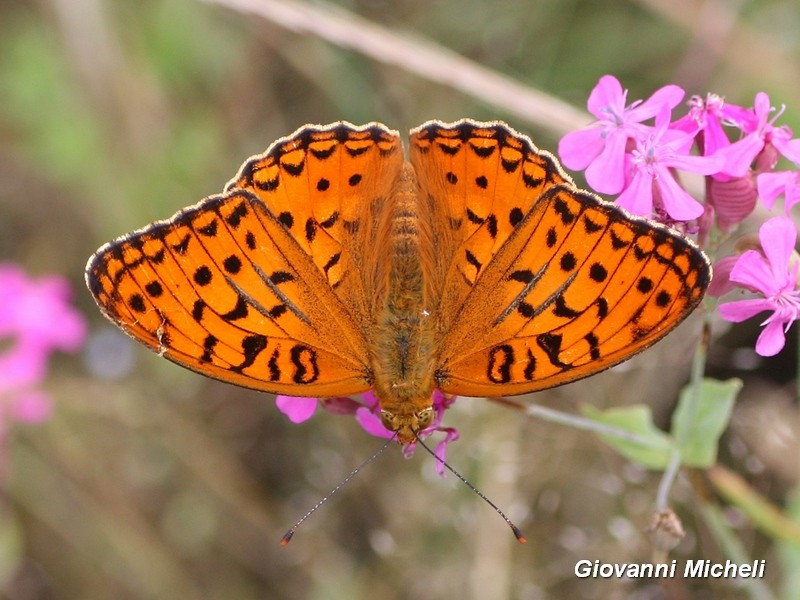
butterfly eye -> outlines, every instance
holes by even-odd
[[[383,409],[380,413],[380,418],[382,423],[385,428],[391,431],[397,431],[398,427],[397,420],[396,416],[392,413]]]
[[[432,407],[428,407],[420,411],[416,414],[419,426],[418,430],[422,430],[428,427],[432,423],[434,415],[434,411]]]

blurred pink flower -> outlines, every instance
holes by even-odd
[[[52,412],[50,396],[37,388],[46,375],[49,356],[55,349],[70,352],[78,349],[86,338],[86,324],[82,315],[70,305],[71,291],[68,282],[61,277],[47,276],[33,280],[17,265],[3,262],[0,266],[0,339],[5,349],[0,355],[0,441],[4,438],[10,421],[39,422],[47,419]]]
[[[796,241],[797,231],[791,218],[779,216],[768,220],[759,229],[759,239],[763,253],[755,250],[748,250],[740,255],[730,272],[729,279],[743,288],[758,293],[763,297],[728,302],[719,305],[719,311],[723,318],[732,322],[742,322],[762,312],[773,312],[761,323],[764,328],[756,342],[756,352],[763,356],[772,356],[780,352],[785,343],[785,333],[794,321],[800,317],[800,293],[797,289],[798,263],[792,259]]]
[[[585,176],[590,186],[599,193],[618,194],[625,184],[625,155],[629,139],[638,137],[645,127],[641,122],[654,117],[665,104],[670,110],[680,103],[685,91],[676,85],[663,86],[645,101],[637,100],[626,107],[627,93],[616,78],[610,75],[601,77],[589,97],[586,108],[598,119],[590,127],[566,134],[560,141],[558,151],[564,166],[574,170],[586,170]]]

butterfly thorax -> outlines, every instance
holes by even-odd
[[[374,390],[380,402],[384,425],[398,434],[398,441],[403,444],[413,441],[415,433],[428,426],[432,420],[432,395],[434,387],[432,352],[434,347],[431,307],[426,305],[425,282],[425,258],[422,254],[422,247],[428,233],[428,228],[418,200],[417,180],[412,167],[407,164],[401,172],[383,215],[378,238],[381,242],[375,250],[379,254],[381,248],[387,248],[387,254],[374,258],[377,262],[387,267],[376,269],[382,279],[383,299],[379,303],[373,362]]]

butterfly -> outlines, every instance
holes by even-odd
[[[523,394],[575,381],[622,362],[665,336],[698,305],[710,280],[710,265],[702,251],[676,231],[639,217],[576,187],[555,158],[504,123],[462,120],[450,124],[432,120],[411,131],[408,161],[399,134],[379,123],[356,126],[346,122],[304,126],[247,160],[221,193],[104,245],[88,260],[86,282],[102,312],[124,331],[164,357],[201,374],[241,386],[278,394],[321,398],[355,395],[372,389],[379,400],[382,423],[405,445],[433,421],[432,395],[435,390],[454,395],[490,397]]]

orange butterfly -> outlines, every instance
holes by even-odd
[[[304,127],[246,161],[224,192],[101,247],[86,265],[87,284],[104,314],[127,333],[168,359],[207,376],[246,387],[284,395],[326,397],[347,396],[373,390],[379,400],[383,424],[405,445],[433,421],[432,392],[470,396],[497,396],[527,393],[584,378],[625,360],[662,338],[698,305],[710,279],[710,265],[702,252],[679,234],[577,189],[554,157],[503,123],[464,120],[453,123],[429,122],[411,131],[409,162],[405,161],[400,135],[377,122],[358,127],[346,122]]]

